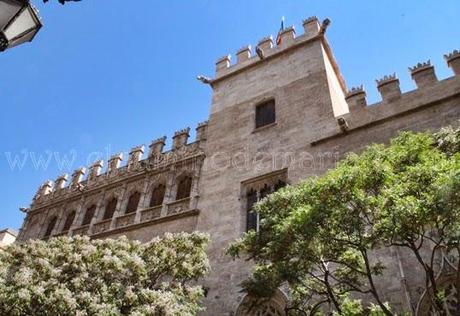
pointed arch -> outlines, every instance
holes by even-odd
[[[236,312],[235,316],[250,316],[254,315],[259,316],[286,316],[286,312],[285,312],[288,300],[283,292],[277,289],[276,291],[270,300],[266,302],[262,303],[256,301],[252,296],[246,295],[240,304]]]
[[[150,200],[149,205],[149,207],[154,207],[162,205],[163,203],[164,198],[166,190],[166,186],[163,184],[159,184],[159,185],[155,187],[152,191]]]
[[[177,185],[176,200],[184,199],[190,197],[191,190],[192,184],[192,178],[190,175],[186,175],[180,178],[179,177],[179,181]]]
[[[118,201],[119,200],[115,197],[112,198],[107,200],[104,213],[103,220],[106,220],[112,218],[115,212]]]
[[[57,216],[53,216],[48,222],[47,229],[46,229],[44,237],[49,237],[52,233],[56,225],[57,221]]]
[[[127,205],[125,210],[125,214],[133,213],[136,212],[138,207],[141,195],[139,191],[135,191],[129,196]]]
[[[71,211],[66,218],[64,225],[62,229],[62,232],[68,231],[71,227],[75,218],[76,213],[75,211]]]
[[[96,209],[96,205],[93,204],[87,208],[83,219],[82,226],[90,224],[92,219],[94,216]]]

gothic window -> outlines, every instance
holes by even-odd
[[[260,222],[262,218],[253,208],[255,204],[270,194],[278,190],[286,185],[286,174],[284,169],[283,171],[255,180],[252,184],[251,182],[247,184],[246,192],[246,227],[247,231],[252,230],[259,231]]]
[[[85,213],[84,218],[82,224],[83,225],[88,225],[90,224],[92,219],[94,216],[96,208],[96,205],[90,205],[92,206],[88,207]]]
[[[48,224],[44,237],[49,237],[51,234],[52,233],[57,221],[57,217],[55,216],[51,218],[51,219],[48,223]]]
[[[267,196],[271,193],[272,193],[273,188],[266,183],[265,183],[263,187],[260,191],[259,200],[261,200]]]
[[[275,99],[274,101],[273,99],[256,106],[256,128],[259,128],[270,124],[275,123],[276,119],[275,104]]]
[[[187,198],[190,196],[192,182],[192,178],[190,177],[186,177],[181,180],[180,181],[177,188],[176,200]]]
[[[114,213],[116,209],[117,203],[117,199],[115,198],[113,198],[107,202],[104,213],[103,220],[106,220],[112,218]]]
[[[162,205],[164,199],[165,193],[165,185],[161,184],[160,184],[152,191],[149,207],[154,207]]]
[[[125,212],[126,214],[136,212],[140,199],[140,193],[136,191],[129,197],[127,206]]]
[[[254,211],[253,208],[254,205],[257,201],[257,193],[255,190],[251,189],[247,194],[247,224],[247,231],[252,230],[257,230],[258,226],[259,214]]]
[[[67,217],[62,230],[64,232],[69,230],[70,229],[75,217],[75,211],[72,211]]]
[[[285,310],[286,308],[286,299],[284,295],[278,289],[273,296],[269,301],[261,302],[246,296],[241,303],[236,312],[236,316],[286,316]]]
[[[278,180],[278,181],[274,186],[274,190],[275,192],[282,188],[286,186],[286,182],[282,180]]]

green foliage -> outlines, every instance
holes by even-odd
[[[206,274],[209,268],[206,253],[208,237],[200,233],[184,234],[169,234],[145,244],[123,238],[117,239],[91,240],[87,237],[60,237],[44,241],[38,240],[10,246],[0,253],[0,315],[10,316],[21,315],[80,315],[194,315],[201,310],[199,302],[203,295],[201,287],[188,284]]]
[[[285,188],[269,196],[255,207],[263,219],[259,233],[251,232],[232,244],[227,252],[234,257],[243,256],[255,260],[257,267],[252,277],[243,283],[244,288],[253,295],[269,297],[278,286],[287,282],[291,289],[295,306],[313,315],[321,304],[323,310],[330,308],[343,315],[392,315],[389,306],[382,301],[374,282],[375,276],[386,274],[385,266],[380,262],[371,259],[371,254],[377,249],[385,247],[404,247],[410,249],[425,271],[430,286],[438,295],[435,282],[436,267],[433,261],[422,255],[423,247],[427,247],[429,258],[434,258],[441,251],[454,251],[458,259],[460,235],[460,152],[459,129],[447,128],[436,134],[403,132],[388,145],[372,145],[359,154],[350,154],[333,170],[320,177],[310,179],[298,185]],[[358,311],[360,304],[347,298],[347,293],[358,293],[372,297],[376,305],[365,306],[362,312]],[[442,304],[438,304],[435,308],[440,309]]]

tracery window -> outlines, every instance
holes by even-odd
[[[247,181],[243,185],[246,195],[246,231],[253,230],[259,231],[260,223],[261,219],[261,215],[254,211],[254,205],[261,200],[271,193],[275,192],[286,185],[287,177],[287,170],[282,170],[274,173],[263,176]]]
[[[247,204],[247,224],[246,231],[253,230],[257,230],[259,222],[259,214],[257,213],[253,210],[253,206],[257,203],[258,197],[257,198],[257,193],[254,189],[250,189],[246,196]]]
[[[162,205],[164,199],[165,193],[165,189],[166,189],[165,185],[161,184],[159,185],[153,189],[150,200],[149,207],[154,207]]]
[[[62,230],[62,232],[68,231],[71,227],[75,218],[76,212],[74,211],[72,211],[67,217],[63,227]]]
[[[128,202],[125,212],[125,214],[136,212],[140,199],[141,194],[137,191],[130,195]]]
[[[190,197],[192,183],[192,179],[190,176],[186,176],[188,177],[185,177],[181,180],[180,181],[177,188],[176,200],[178,200]]]
[[[88,225],[90,224],[92,219],[94,216],[96,208],[96,205],[90,205],[92,206],[88,207],[85,213],[84,218],[82,224],[83,225]]]
[[[112,218],[114,213],[116,209],[117,203],[117,198],[113,198],[109,200],[106,205],[104,214],[103,219],[104,220],[106,220]]]
[[[57,217],[55,216],[53,217],[52,217],[48,223],[48,224],[44,237],[49,237],[53,231],[54,228],[57,222]]]
[[[286,316],[285,310],[286,304],[286,300],[285,296],[280,292],[282,291],[277,290],[272,298],[268,301],[262,303],[254,301],[248,296],[245,297],[238,308],[236,312],[236,316]]]

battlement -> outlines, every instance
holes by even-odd
[[[343,127],[346,123],[345,131],[338,123],[336,134],[328,135],[312,142],[312,146],[329,139],[343,135],[357,129],[365,128],[371,124],[376,124],[380,121],[384,121],[394,116],[403,115],[417,109],[449,100],[460,95],[460,74],[457,62],[460,62],[460,53],[457,49],[451,53],[444,55],[447,64],[453,71],[453,76],[449,78],[439,81],[436,76],[435,69],[430,60],[418,63],[413,66],[408,67],[411,78],[415,81],[417,88],[414,90],[406,92],[401,92],[399,79],[396,73],[386,75],[379,79],[375,80],[377,88],[381,96],[382,101],[372,104],[367,104],[366,95],[366,91],[362,85],[348,90],[346,94],[345,99],[349,107],[349,113],[339,117]]]
[[[219,58],[216,62],[216,71],[215,78],[210,82],[212,83],[237,71],[263,61],[263,60],[271,58],[284,52],[295,46],[300,45],[324,34],[322,27],[319,22],[317,17],[309,17],[303,21],[304,34],[297,35],[297,34],[294,26],[289,26],[280,32],[279,35],[280,40],[278,44],[274,43],[272,35],[262,38],[255,47],[255,55],[253,52],[250,45],[246,45],[236,51],[236,62],[232,64],[231,54]]]
[[[411,77],[415,82],[417,86],[417,89],[424,89],[434,85],[439,82],[435,73],[435,67],[432,65],[430,59],[424,62],[420,62],[413,66],[408,67]],[[394,73],[392,74],[386,75],[379,79],[375,80],[379,92],[382,98],[382,102],[390,102],[400,98],[403,94],[400,89],[400,84],[398,76]],[[365,101],[366,92],[362,85],[361,86],[353,88],[347,92],[346,97],[347,102],[352,110],[356,104],[357,100]],[[452,60],[458,58],[460,62],[460,53],[456,50],[451,53],[444,56],[448,64],[448,66],[452,68]],[[454,71],[454,77],[460,74]],[[361,105],[368,105],[365,103],[361,103]]]
[[[367,105],[366,97],[366,93],[363,85],[358,86],[360,87],[352,87],[346,94],[345,100],[346,100],[349,106],[350,110],[350,111],[355,108],[359,107],[363,107]]]
[[[445,60],[446,60],[449,67],[452,68],[452,69],[456,75],[460,75],[460,51],[458,50],[454,50],[454,51],[445,55],[444,56]]]
[[[172,164],[180,162],[198,156],[203,155],[202,144],[206,139],[208,122],[205,121],[198,124],[196,128],[196,140],[192,143],[188,143],[190,127],[176,131],[172,137],[173,141],[171,150],[164,152],[163,150],[166,143],[166,136],[161,137],[153,140],[149,146],[149,152],[147,157],[143,158],[145,146],[139,145],[131,148],[126,165],[122,166],[124,156],[123,152],[112,155],[107,162],[107,170],[103,173],[104,160],[98,160],[89,166],[89,173],[85,180],[86,171],[86,167],[80,167],[72,173],[70,185],[66,185],[68,174],[60,175],[55,182],[48,180],[40,186],[34,199],[33,203],[40,203],[48,201],[54,197],[61,197],[68,194],[78,193],[117,181],[121,178],[125,179],[138,174],[158,170]]]

